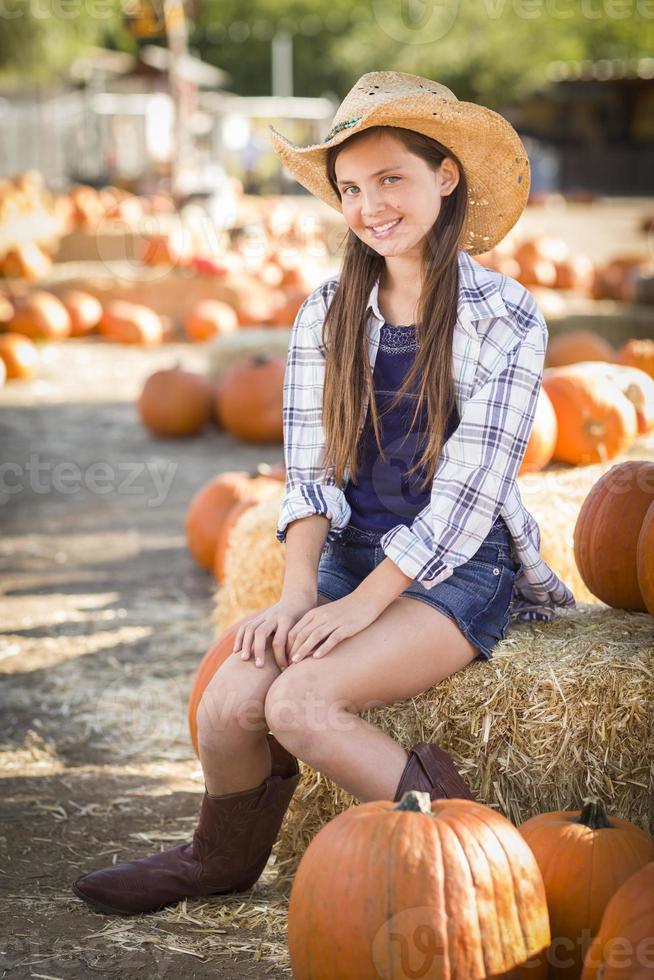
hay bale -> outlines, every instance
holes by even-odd
[[[231,529],[229,546],[226,554],[224,581],[216,593],[213,620],[217,633],[221,633],[238,620],[278,601],[283,583],[285,556],[285,550],[275,538],[275,534],[284,487],[280,482],[279,489],[271,487],[265,499],[243,512]]]

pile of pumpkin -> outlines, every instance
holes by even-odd
[[[639,435],[654,429],[654,340],[631,339],[617,351],[604,339],[590,331],[575,331],[552,338],[549,342],[535,420],[519,474],[539,471],[551,461],[582,465],[605,462],[628,450]]]
[[[539,290],[571,290],[593,299],[610,299],[623,302],[654,302],[652,283],[654,264],[646,252],[619,255],[604,263],[596,263],[586,254],[574,253],[563,239],[547,235],[520,239],[516,230],[511,230],[493,250],[476,256],[477,261],[522,283],[540,299]]]
[[[292,885],[288,917],[288,939],[293,975],[299,980],[331,980],[335,977],[380,978],[503,978],[544,980],[548,975],[568,980],[643,980],[654,971],[654,840],[647,832],[608,812],[600,798],[588,798],[580,810],[539,813],[517,827],[485,804],[459,799],[430,800],[427,793],[410,791],[397,803],[381,800],[350,807],[323,826],[304,852]],[[198,755],[197,711],[204,691],[224,661],[231,655],[237,629],[251,617],[244,617],[226,630],[206,653],[194,676],[187,709],[191,743]]]
[[[61,196],[52,195],[45,186],[42,175],[35,169],[0,180],[0,277],[19,277],[34,281],[46,274],[51,267],[53,255],[59,245],[60,238],[69,230],[65,203]]]

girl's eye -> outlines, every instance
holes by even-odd
[[[388,179],[397,180],[402,179],[398,176],[394,176],[390,175],[382,179],[386,180]],[[351,188],[358,186],[356,185],[348,185],[343,192],[344,196]]]

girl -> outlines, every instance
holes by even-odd
[[[287,478],[276,537],[287,546],[282,599],[238,628],[233,656],[220,666],[197,711],[205,791],[194,841],[154,856],[84,875],[72,887],[94,910],[127,914],[157,909],[185,897],[242,891],[252,886],[263,871],[299,777],[298,756],[362,801],[397,800],[409,788],[428,790],[431,797],[473,797],[447,753],[432,742],[420,742],[408,751],[359,716],[365,709],[414,697],[476,660],[486,662],[512,619],[551,618],[557,606],[574,606],[574,596],[539,556],[540,530],[522,504],[515,479],[532,430],[548,332],[534,299],[522,285],[475,262],[469,255],[489,251],[514,225],[527,203],[530,167],[520,139],[508,122],[486,107],[458,101],[449,89],[428,79],[393,71],[365,74],[346,97],[323,144],[298,149],[273,130],[274,151],[301,184],[342,213],[348,226],[342,272],[315,289],[298,312],[292,332],[284,388],[284,442]]]

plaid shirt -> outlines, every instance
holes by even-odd
[[[573,594],[540,555],[540,529],[522,502],[516,480],[532,428],[541,384],[548,328],[532,294],[517,281],[484,267],[461,249],[459,253],[459,295],[453,343],[454,390],[461,423],[444,445],[434,474],[429,504],[417,513],[410,525],[398,523],[379,539],[383,551],[405,574],[430,590],[449,577],[455,568],[473,557],[500,514],[505,520],[511,535],[514,553],[523,566],[515,581],[510,620],[552,619],[557,607],[576,606]],[[331,522],[326,541],[337,540],[350,520],[351,510],[344,493],[350,473],[347,468],[342,486],[336,486],[332,469],[326,478],[319,480],[324,446],[322,411],[325,353],[322,343],[322,323],[339,282],[338,273],[314,289],[299,309],[291,334],[283,392],[283,421],[286,485],[275,536],[284,544],[288,523],[312,514],[324,514]],[[366,324],[370,365],[374,368],[383,317],[378,308],[379,279],[370,293]],[[364,409],[359,433],[365,421]]]

